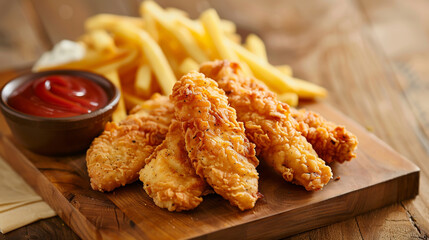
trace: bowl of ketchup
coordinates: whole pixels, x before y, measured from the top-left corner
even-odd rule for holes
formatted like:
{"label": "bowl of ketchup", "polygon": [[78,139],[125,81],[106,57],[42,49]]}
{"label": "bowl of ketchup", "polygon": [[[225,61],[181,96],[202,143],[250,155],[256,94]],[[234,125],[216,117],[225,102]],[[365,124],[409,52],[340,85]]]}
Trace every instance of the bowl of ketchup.
{"label": "bowl of ketchup", "polygon": [[63,155],[81,152],[87,149],[94,138],[100,134],[106,124],[111,118],[113,112],[119,102],[120,92],[109,80],[97,74],[89,72],[72,70],[58,70],[33,73],[22,75],[8,82],[2,89],[0,95],[0,108],[13,135],[19,144],[37,153],[48,155]]}

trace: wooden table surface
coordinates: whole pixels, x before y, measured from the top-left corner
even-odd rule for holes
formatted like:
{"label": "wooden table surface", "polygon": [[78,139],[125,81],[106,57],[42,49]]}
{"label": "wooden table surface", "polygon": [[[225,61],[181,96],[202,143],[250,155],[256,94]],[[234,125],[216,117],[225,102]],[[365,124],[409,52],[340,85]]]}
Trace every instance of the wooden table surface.
{"label": "wooden table surface", "polygon": [[[415,238],[428,239],[429,229],[429,16],[429,0],[396,1],[392,0],[340,0],[312,1],[290,0],[239,1],[191,0],[183,1],[163,0],[158,2],[163,6],[177,7],[188,11],[192,18],[208,7],[216,7],[221,17],[235,21],[241,34],[255,32],[266,41],[270,63],[279,64],[286,63],[293,67],[295,76],[320,84],[329,90],[329,97],[323,100],[335,107],[362,125],[421,168],[419,195],[414,199],[395,204],[348,220],[293,236],[289,239],[406,239]],[[76,39],[83,31],[83,21],[93,14],[104,12],[138,16],[139,0],[118,1],[95,0],[91,1],[77,0],[18,0],[14,1],[0,0],[0,62],[1,78],[10,77],[17,74],[18,70],[28,66],[60,39]],[[4,235],[0,235],[0,239],[79,239],[59,217],[37,222]]]}

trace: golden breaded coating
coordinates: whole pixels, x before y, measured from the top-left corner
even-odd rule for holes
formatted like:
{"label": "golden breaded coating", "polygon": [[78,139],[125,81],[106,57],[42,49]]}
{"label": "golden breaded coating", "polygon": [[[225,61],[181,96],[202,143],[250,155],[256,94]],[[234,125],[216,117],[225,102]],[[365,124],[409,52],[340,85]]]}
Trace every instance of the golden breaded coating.
{"label": "golden breaded coating", "polygon": [[104,191],[110,191],[120,186],[133,182],[138,179],[138,173],[145,164],[145,160],[164,139],[171,121],[174,115],[174,109],[167,97],[162,97],[158,96],[146,102],[147,107],[136,110],[119,124],[113,123],[107,123],[104,131],[99,137],[95,138],[86,154],[87,168],[91,183],[91,187],[95,190]]}
{"label": "golden breaded coating", "polygon": [[186,149],[197,174],[205,179],[214,191],[242,210],[253,208],[259,196],[258,191],[258,175],[256,168],[259,162],[255,155],[255,145],[249,142],[245,135],[243,124],[237,122],[235,110],[229,106],[225,94],[213,80],[207,78],[202,74],[194,71],[183,76],[174,86],[173,92],[170,98],[174,104],[176,109],[175,115],[177,120],[183,123],[183,127],[185,134]]}
{"label": "golden breaded coating", "polygon": [[349,161],[357,156],[354,152],[358,144],[358,138],[350,132],[346,130],[344,126],[340,126],[328,121],[318,114],[314,112],[303,109],[300,110],[292,109],[292,116],[297,120],[298,124],[297,128],[306,139],[310,142],[320,158],[322,158],[325,162],[330,163],[334,161],[342,163],[345,161]]}
{"label": "golden breaded coating", "polygon": [[170,211],[175,211],[190,210],[196,208],[202,201],[202,195],[208,190],[208,186],[204,179],[197,175],[195,170],[192,165],[185,147],[185,141],[183,131],[180,123],[173,119],[165,139],[162,144],[158,146],[150,157],[146,159],[146,165],[140,172],[140,179],[143,183],[143,187],[146,192],[154,201],[156,205],[162,208],[166,208]]}
{"label": "golden breaded coating", "polygon": [[238,120],[244,123],[247,137],[256,144],[258,156],[260,156],[278,173],[287,181],[296,183],[303,186],[308,190],[319,190],[331,179],[332,175],[330,167],[326,165],[324,161],[318,157],[311,145],[295,128],[297,124],[296,120],[290,115],[289,105],[279,102],[276,98],[275,94],[268,90],[266,86],[254,79],[245,76],[238,64],[226,61],[217,61],[203,64],[200,69],[202,73],[218,82],[220,88],[224,90],[232,107],[236,109]]}

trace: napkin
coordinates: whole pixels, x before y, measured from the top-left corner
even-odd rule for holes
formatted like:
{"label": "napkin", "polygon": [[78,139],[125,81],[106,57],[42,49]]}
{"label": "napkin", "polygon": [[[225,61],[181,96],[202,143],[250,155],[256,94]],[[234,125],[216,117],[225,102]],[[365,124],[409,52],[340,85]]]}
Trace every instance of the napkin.
{"label": "napkin", "polygon": [[0,156],[0,232],[5,233],[16,229],[41,219],[47,218],[57,215],[41,198]]}

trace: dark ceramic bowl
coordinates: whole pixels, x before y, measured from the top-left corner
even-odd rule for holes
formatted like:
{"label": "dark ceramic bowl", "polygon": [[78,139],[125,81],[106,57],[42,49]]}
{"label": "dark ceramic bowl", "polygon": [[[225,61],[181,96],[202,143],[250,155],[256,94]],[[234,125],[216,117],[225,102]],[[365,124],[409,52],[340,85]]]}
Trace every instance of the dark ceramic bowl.
{"label": "dark ceramic bowl", "polygon": [[[16,140],[25,147],[37,153],[48,155],[63,155],[81,152],[87,149],[94,138],[100,134],[104,128],[105,124],[111,119],[112,114],[118,103],[120,95],[119,91],[112,83],[102,76],[89,72],[69,70],[57,70],[26,74],[18,77],[10,81],[2,88],[0,96],[1,100],[0,105],[2,112],[13,135]],[[7,104],[7,99],[17,88],[23,84],[48,75],[67,75],[80,77],[88,79],[96,83],[104,89],[107,94],[108,100],[107,105],[90,113],[71,117],[55,118],[42,117],[25,114],[14,109]]]}

